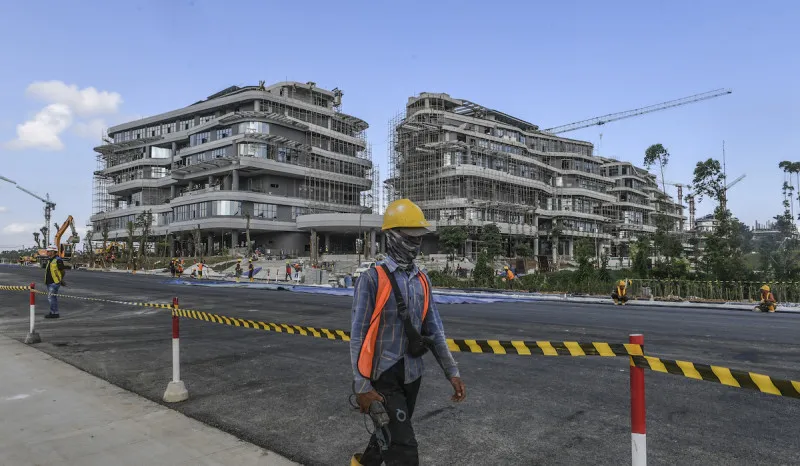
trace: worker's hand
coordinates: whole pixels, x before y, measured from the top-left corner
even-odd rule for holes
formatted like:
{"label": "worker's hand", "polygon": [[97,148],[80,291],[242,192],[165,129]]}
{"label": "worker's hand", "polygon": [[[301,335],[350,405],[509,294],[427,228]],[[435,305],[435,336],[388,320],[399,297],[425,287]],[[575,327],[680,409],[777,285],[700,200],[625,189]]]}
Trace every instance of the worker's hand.
{"label": "worker's hand", "polygon": [[464,384],[460,377],[454,377],[450,379],[451,386],[452,385],[454,390],[454,394],[450,399],[455,402],[459,402],[463,401],[466,397],[466,389]]}
{"label": "worker's hand", "polygon": [[377,400],[378,401],[383,402],[384,400],[378,392],[374,390],[365,393],[357,394],[357,400],[361,413],[365,413],[365,414],[369,412],[369,408],[372,402]]}

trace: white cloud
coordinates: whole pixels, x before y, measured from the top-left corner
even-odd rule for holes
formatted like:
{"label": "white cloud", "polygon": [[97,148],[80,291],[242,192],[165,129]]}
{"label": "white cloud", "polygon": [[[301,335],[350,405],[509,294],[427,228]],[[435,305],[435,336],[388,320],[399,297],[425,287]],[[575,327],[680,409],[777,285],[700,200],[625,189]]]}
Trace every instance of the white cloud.
{"label": "white cloud", "polygon": [[30,120],[17,126],[17,138],[6,145],[10,149],[38,148],[46,150],[60,150],[64,147],[59,135],[72,124],[72,113],[69,107],[63,104],[51,104],[40,111]]}
{"label": "white cloud", "polygon": [[59,135],[75,123],[72,131],[80,136],[99,140],[106,125],[105,120],[97,118],[86,121],[75,121],[74,116],[83,117],[116,114],[123,101],[119,92],[100,91],[93,87],[80,89],[75,85],[68,85],[61,81],[53,81],[39,81],[31,83],[26,90],[27,96],[49,103],[31,119],[17,126],[17,138],[7,143],[6,147],[10,149],[22,149],[35,148],[45,150],[60,150],[65,147]]}
{"label": "white cloud", "polygon": [[53,80],[51,81],[39,81],[30,84],[26,91],[28,95],[48,103],[58,103],[68,105],[77,115],[86,116],[101,114],[111,114],[116,113],[123,100],[119,93],[106,91],[99,91],[93,87],[80,89],[75,85],[68,85],[61,81]]}
{"label": "white cloud", "polygon": [[17,222],[6,225],[6,226],[2,228],[2,234],[7,235],[16,235],[22,233],[29,233],[38,232],[42,225],[37,223],[15,223]]}
{"label": "white cloud", "polygon": [[78,122],[72,127],[72,131],[83,138],[99,140],[105,135],[105,131],[108,125],[104,119],[94,119],[86,122]]}

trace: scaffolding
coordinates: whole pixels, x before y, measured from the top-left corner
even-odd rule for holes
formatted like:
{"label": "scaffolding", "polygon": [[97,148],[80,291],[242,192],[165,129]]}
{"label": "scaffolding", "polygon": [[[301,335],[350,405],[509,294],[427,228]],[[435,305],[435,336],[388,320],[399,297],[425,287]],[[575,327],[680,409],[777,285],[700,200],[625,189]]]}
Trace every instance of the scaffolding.
{"label": "scaffolding", "polygon": [[[682,206],[663,196],[651,174],[628,163],[594,156],[592,144],[543,133],[533,124],[471,102],[451,98],[446,94],[423,93],[409,101],[407,108],[389,121],[389,153],[390,173],[386,183],[386,200],[409,198],[418,204],[428,219],[436,222],[438,226],[464,226],[470,236],[464,250],[466,256],[474,256],[480,246],[473,248],[484,225],[494,223],[507,240],[507,255],[514,255],[519,245],[528,243],[541,264],[551,260],[558,264],[573,260],[575,240],[588,239],[594,242],[597,258],[613,239],[626,242],[643,232],[654,231],[654,212],[673,216],[677,225],[682,218]],[[626,168],[612,168],[621,164]]]}
{"label": "scaffolding", "polygon": [[543,167],[523,162],[521,155],[523,148],[509,139],[506,144],[480,144],[461,133],[454,139],[447,139],[444,126],[456,125],[466,131],[474,130],[466,122],[449,120],[446,112],[459,112],[459,107],[450,100],[443,98],[430,98],[428,107],[412,103],[407,111],[396,115],[390,122],[389,147],[390,174],[386,183],[387,201],[405,198],[413,199],[421,208],[428,219],[437,222],[438,226],[463,226],[471,233],[464,254],[472,255],[472,243],[476,242],[481,228],[490,222],[498,225],[502,234],[514,239],[508,243],[511,248],[519,243],[530,243],[537,235],[537,212],[543,201],[553,193]]}

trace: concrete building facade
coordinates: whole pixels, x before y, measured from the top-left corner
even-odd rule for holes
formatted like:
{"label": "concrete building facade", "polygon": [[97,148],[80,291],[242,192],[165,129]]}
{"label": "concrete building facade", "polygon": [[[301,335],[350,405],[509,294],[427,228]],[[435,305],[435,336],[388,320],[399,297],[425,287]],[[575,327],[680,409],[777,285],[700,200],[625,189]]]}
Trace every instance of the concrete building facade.
{"label": "concrete building facade", "polygon": [[[106,144],[95,148],[98,159],[91,221],[96,241],[105,227],[111,239],[127,237],[126,225],[145,212],[152,212],[152,235],[165,238],[173,254],[213,254],[225,249],[245,247],[248,224],[252,245],[271,255],[309,255],[314,249],[353,253],[359,225],[379,201],[377,173],[365,137],[366,121],[341,112],[342,91],[321,89],[314,83],[282,82],[266,87],[262,81],[258,86],[231,87],[187,107],[109,128]],[[328,213],[344,214],[331,222]]]}
{"label": "concrete building facade", "polygon": [[[390,176],[387,182],[389,199],[407,197],[418,203],[425,213],[437,226],[465,226],[471,234],[462,252],[472,258],[480,247],[478,233],[483,226],[493,222],[507,238],[508,255],[513,255],[520,244],[527,244],[543,269],[572,261],[576,241],[584,237],[593,242],[597,250],[620,256],[628,252],[619,244],[625,244],[642,232],[655,232],[655,213],[662,212],[676,220],[676,226],[683,223],[683,207],[660,190],[653,175],[628,163],[593,155],[593,145],[588,142],[564,138],[541,130],[534,124],[463,99],[456,99],[442,93],[424,93],[409,99],[405,111],[390,122]],[[439,249],[435,241],[428,241],[425,247],[429,253]]]}

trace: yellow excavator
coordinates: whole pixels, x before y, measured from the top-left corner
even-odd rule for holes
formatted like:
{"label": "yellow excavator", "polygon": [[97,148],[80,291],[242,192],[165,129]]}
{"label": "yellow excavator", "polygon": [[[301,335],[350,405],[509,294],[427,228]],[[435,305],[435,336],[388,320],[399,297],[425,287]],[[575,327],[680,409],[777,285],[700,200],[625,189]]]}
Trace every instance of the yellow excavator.
{"label": "yellow excavator", "polygon": [[[54,245],[58,250],[58,256],[62,258],[66,267],[71,268],[71,262],[74,255],[75,247],[80,242],[80,238],[77,233],[73,218],[70,214],[62,225],[55,224],[57,231],[54,237]],[[48,258],[45,250],[39,250],[39,262],[43,268],[47,265]],[[61,240],[68,227],[71,229],[71,235],[63,244]]]}

